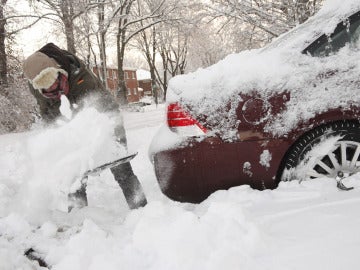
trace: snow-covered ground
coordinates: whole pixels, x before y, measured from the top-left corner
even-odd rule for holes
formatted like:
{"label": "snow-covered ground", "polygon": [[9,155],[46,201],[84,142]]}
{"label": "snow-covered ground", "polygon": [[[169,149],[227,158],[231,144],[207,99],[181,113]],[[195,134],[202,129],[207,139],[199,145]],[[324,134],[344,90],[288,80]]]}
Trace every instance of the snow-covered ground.
{"label": "snow-covered ground", "polygon": [[129,212],[120,189],[112,178],[111,172],[104,172],[101,176],[91,178],[88,186],[89,206],[69,213],[63,210],[65,191],[70,188],[73,177],[81,171],[109,157],[108,152],[112,145],[108,141],[112,123],[107,117],[90,110],[84,112],[68,123],[59,123],[56,127],[19,134],[0,135],[0,270],[24,269],[44,269],[23,255],[30,247],[54,270],[142,269],[151,270],[247,269],[256,270],[274,269],[278,270],[303,269],[358,269],[360,265],[358,254],[360,250],[360,176],[354,176],[345,184],[359,186],[352,191],[344,192],[338,190],[334,180],[326,179],[300,183],[296,181],[281,184],[277,190],[257,191],[245,186],[233,188],[227,191],[216,192],[200,205],[184,204],[168,200],[160,191],[147,153],[150,142],[163,121],[164,107],[149,106],[142,112],[126,112],[124,116],[130,149],[140,152],[131,164],[143,185],[149,201],[147,207]]}

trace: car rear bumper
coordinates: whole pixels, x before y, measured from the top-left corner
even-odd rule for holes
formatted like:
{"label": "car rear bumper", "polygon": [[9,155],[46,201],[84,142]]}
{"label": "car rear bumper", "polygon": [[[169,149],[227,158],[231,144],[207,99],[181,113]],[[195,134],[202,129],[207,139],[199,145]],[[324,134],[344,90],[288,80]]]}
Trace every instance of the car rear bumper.
{"label": "car rear bumper", "polygon": [[[278,140],[274,141],[264,140],[260,140],[226,143],[215,140],[208,139],[201,142],[192,141],[188,146],[159,152],[154,155],[154,162],[155,172],[162,192],[171,199],[183,202],[190,202],[194,203],[201,202],[216,190],[225,189],[235,186],[247,184],[256,189],[275,188],[277,184],[276,176],[278,168],[285,151],[281,149],[287,149],[288,145],[285,141]],[[266,165],[261,159],[262,155],[266,150],[271,158]]]}

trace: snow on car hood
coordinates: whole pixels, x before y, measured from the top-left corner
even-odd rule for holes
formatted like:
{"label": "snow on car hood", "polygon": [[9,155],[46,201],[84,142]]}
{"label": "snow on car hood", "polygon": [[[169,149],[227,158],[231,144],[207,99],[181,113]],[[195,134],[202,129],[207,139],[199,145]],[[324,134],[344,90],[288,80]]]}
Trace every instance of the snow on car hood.
{"label": "snow on car hood", "polygon": [[[317,113],[325,111],[331,106],[349,106],[360,101],[360,97],[354,90],[359,88],[358,82],[353,79],[358,78],[360,73],[359,62],[360,58],[359,45],[344,48],[335,55],[322,58],[312,57],[301,53],[308,45],[323,33],[331,33],[339,22],[360,9],[360,1],[348,0],[343,1],[331,0],[326,2],[322,9],[305,23],[284,34],[263,49],[244,51],[238,54],[232,54],[216,64],[189,74],[178,76],[170,80],[167,97],[167,102],[178,102],[191,106],[195,117],[202,114],[214,116],[213,122],[219,122],[219,129],[228,130],[237,120],[234,113],[239,99],[239,93],[252,95],[255,90],[261,97],[266,98],[274,94],[286,90],[291,92],[291,100],[287,105],[287,109],[270,122],[265,128],[278,136],[291,130],[299,121],[309,119]],[[341,75],[332,77],[324,80],[318,77],[335,71]],[[230,111],[227,105],[231,104]],[[220,115],[217,119],[215,115]]]}

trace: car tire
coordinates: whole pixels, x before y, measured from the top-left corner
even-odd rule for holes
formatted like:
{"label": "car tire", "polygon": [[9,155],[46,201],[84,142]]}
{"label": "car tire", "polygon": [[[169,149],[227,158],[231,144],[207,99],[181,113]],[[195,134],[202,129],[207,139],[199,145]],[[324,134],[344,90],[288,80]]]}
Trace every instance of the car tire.
{"label": "car tire", "polygon": [[342,120],[321,125],[307,132],[294,143],[288,151],[283,160],[280,176],[280,181],[287,181],[296,179],[301,180],[305,180],[324,177],[329,177],[333,178],[349,176],[360,171],[360,122],[357,120]]}

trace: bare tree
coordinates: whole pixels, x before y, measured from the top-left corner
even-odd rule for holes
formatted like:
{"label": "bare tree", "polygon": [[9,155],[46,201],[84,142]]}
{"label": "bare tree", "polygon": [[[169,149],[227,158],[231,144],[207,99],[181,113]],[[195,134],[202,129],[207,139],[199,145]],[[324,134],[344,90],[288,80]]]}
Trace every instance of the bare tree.
{"label": "bare tree", "polygon": [[121,104],[127,104],[126,93],[126,87],[124,77],[124,71],[123,67],[124,63],[124,58],[126,47],[133,38],[143,31],[165,20],[165,16],[171,13],[174,9],[174,4],[169,1],[161,0],[122,0],[120,6],[117,24],[117,36],[116,34],[118,73],[119,82],[118,93],[118,97]]}
{"label": "bare tree", "polygon": [[168,61],[168,65],[167,69],[170,74],[173,77],[179,74],[184,74],[187,63],[188,43],[189,39],[189,35],[183,32],[178,28],[176,30],[177,34],[173,35],[173,41],[168,43],[166,47],[165,43],[162,50],[161,50],[164,57]]}
{"label": "bare tree", "polygon": [[[100,72],[99,76],[102,81],[104,86],[107,88],[106,72],[107,68],[107,54],[106,50],[108,41],[108,32],[111,27],[115,22],[115,18],[118,14],[120,6],[116,5],[116,0],[115,2],[108,0],[95,0],[97,4],[96,13],[96,17],[95,24],[92,30],[93,34],[96,38],[99,54],[100,62],[98,66]],[[91,24],[86,18],[85,24]],[[96,58],[96,54],[94,52],[94,58]]]}
{"label": "bare tree", "polygon": [[5,46],[6,33],[5,28],[6,22],[6,18],[4,12],[4,8],[6,4],[7,0],[1,0],[0,9],[0,87],[3,86],[7,86],[8,83],[7,78],[7,58]]}
{"label": "bare tree", "polygon": [[165,98],[168,82],[170,78],[176,75],[185,73],[187,65],[189,47],[189,43],[201,20],[202,15],[199,15],[202,5],[198,3],[182,2],[180,6],[173,5],[176,11],[171,14],[163,22],[156,26],[146,30],[142,31],[137,40],[137,48],[144,53],[143,54],[148,64],[153,84],[153,93],[157,104],[158,98],[159,86]]}
{"label": "bare tree", "polygon": [[[67,50],[75,54],[76,53],[75,30],[74,28],[76,24],[75,22],[80,16],[84,14],[89,10],[94,8],[98,6],[97,1],[85,0],[29,0],[33,3],[34,7],[38,7],[40,10],[46,10],[47,12],[46,18],[54,21],[63,27],[66,39],[67,45]],[[44,13],[43,11],[39,11],[40,13]]]}
{"label": "bare tree", "polygon": [[105,7],[104,0],[98,0],[99,4],[97,13],[98,17],[99,29],[99,37],[100,41],[99,42],[100,55],[101,77],[104,85],[107,89],[106,70],[107,66],[106,53],[106,33],[108,29],[105,24]]}
{"label": "bare tree", "polygon": [[149,68],[150,75],[152,83],[152,93],[154,97],[156,105],[159,101],[158,92],[159,79],[158,81],[157,77],[156,56],[157,52],[156,47],[157,49],[156,32],[156,26],[154,26],[149,29],[145,29],[145,30],[141,32],[137,40],[137,45],[139,50],[143,53]]}
{"label": "bare tree", "polygon": [[[9,6],[7,0],[1,0],[0,5],[0,92],[4,91],[4,87],[8,86],[8,56],[6,44],[12,44],[8,41],[11,41],[15,34],[19,33],[19,32],[29,28],[38,22],[42,18],[31,14],[19,14]],[[32,19],[30,22],[26,21],[24,24],[24,19]],[[20,20],[22,23],[19,23]]]}
{"label": "bare tree", "polygon": [[166,0],[123,0],[119,1],[103,0],[94,0],[93,3],[97,3],[96,13],[88,14],[88,18],[92,18],[88,24],[96,20],[96,24],[92,23],[93,28],[86,34],[89,48],[91,43],[89,36],[92,35],[96,40],[98,48],[100,60],[100,77],[106,86],[106,80],[103,79],[106,77],[107,57],[106,49],[108,43],[111,47],[113,45],[109,39],[114,30],[116,38],[115,42],[117,50],[118,77],[119,81],[117,96],[121,104],[127,104],[124,68],[125,54],[127,47],[131,40],[143,30],[155,25],[161,21],[165,10],[169,10],[169,5],[165,5]]}
{"label": "bare tree", "polygon": [[217,32],[215,28],[210,24],[202,24],[200,28],[196,29],[192,32],[189,47],[188,66],[188,70],[192,70],[196,69],[200,67],[207,67],[216,63],[223,58],[228,54],[236,51],[239,45],[239,43],[244,45],[244,47],[241,46],[240,49],[247,49],[248,47],[246,43],[251,42],[244,39],[240,42],[236,43],[236,48],[232,41],[234,41],[228,37],[234,37],[235,33],[233,34],[231,33],[232,29],[229,29],[226,31]]}
{"label": "bare tree", "polygon": [[[77,24],[73,27],[77,30],[78,36],[76,45],[79,47],[85,42],[85,49],[86,55],[81,51],[78,53],[85,58],[88,66],[93,65],[97,66],[99,71],[99,76],[104,86],[107,88],[106,74],[107,58],[106,52],[107,38],[107,33],[114,19],[114,14],[116,14],[116,9],[114,12],[112,1],[108,0],[92,0],[94,6],[96,2],[96,8],[88,9],[83,15],[78,17]],[[98,64],[98,56],[100,60]]]}
{"label": "bare tree", "polygon": [[236,0],[211,0],[211,4],[207,5],[207,9],[211,17],[216,19],[225,18],[223,25],[237,23],[237,25],[246,24],[259,29],[271,38],[279,36],[282,33],[292,28],[296,25],[305,21],[319,9],[322,0],[300,0],[296,1],[292,0],[244,0],[240,1]]}
{"label": "bare tree", "polygon": [[187,62],[189,39],[189,33],[183,29],[178,26],[175,27],[163,24],[163,28],[157,31],[157,50],[161,58],[162,67],[160,72],[158,68],[155,69],[156,73],[157,80],[160,84],[165,97],[166,95],[168,84],[169,79],[177,75],[185,73]]}
{"label": "bare tree", "polygon": [[[106,35],[108,28],[110,24],[106,22],[106,7],[111,2],[104,0],[94,0],[97,4],[97,8],[93,10],[88,10],[84,15],[80,17],[77,25],[78,31],[83,37],[77,39],[78,44],[85,40],[86,40],[86,61],[89,68],[91,63],[98,67],[99,73],[99,77],[106,89],[107,88],[106,71],[107,62],[106,57]],[[99,52],[100,63],[97,62],[97,54],[94,47],[97,47]],[[96,39],[96,45],[94,45],[93,39]],[[93,57],[93,61],[91,61],[91,54]]]}
{"label": "bare tree", "polygon": [[30,127],[34,120],[35,102],[29,91],[26,91],[27,86],[26,81],[22,78],[21,62],[16,56],[20,53],[14,50],[14,34],[29,27],[39,20],[36,19],[28,24],[18,24],[18,20],[25,20],[23,19],[32,16],[28,14],[18,14],[7,5],[7,0],[2,0],[0,7],[0,60],[0,134],[4,133],[24,131]]}

